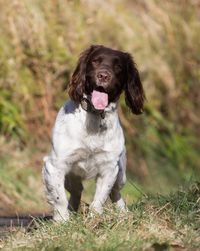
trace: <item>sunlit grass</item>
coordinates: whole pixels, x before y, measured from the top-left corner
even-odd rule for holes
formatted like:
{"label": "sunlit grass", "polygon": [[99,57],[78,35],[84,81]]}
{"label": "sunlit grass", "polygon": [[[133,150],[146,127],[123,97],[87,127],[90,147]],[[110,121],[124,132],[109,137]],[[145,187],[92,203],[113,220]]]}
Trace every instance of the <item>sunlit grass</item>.
{"label": "sunlit grass", "polygon": [[[200,35],[199,6],[198,1],[163,1],[159,0],[129,1],[103,1],[32,1],[22,0],[20,1],[0,1],[0,133],[4,135],[0,136],[0,202],[1,214],[6,214],[43,212],[48,210],[45,201],[41,176],[42,158],[48,151],[50,146],[49,137],[57,111],[67,97],[66,88],[80,52],[91,44],[101,44],[126,51],[132,54],[137,64],[147,97],[144,114],[138,117],[134,116],[126,109],[124,100],[119,101],[121,105],[120,114],[125,133],[128,158],[128,179],[122,193],[130,209],[128,215],[119,215],[108,202],[104,216],[92,219],[84,215],[73,216],[67,224],[40,223],[38,229],[28,233],[21,231],[10,235],[0,243],[7,250],[15,249],[20,250],[143,250],[158,246],[157,250],[168,248],[185,248],[189,251],[193,248],[199,248],[199,185],[191,182],[199,178],[200,155],[199,134],[200,117],[199,94],[200,70],[199,64],[200,46]],[[94,181],[84,183],[83,202],[90,203],[95,189]],[[193,184],[188,188],[172,194],[180,183]]]}
{"label": "sunlit grass", "polygon": [[198,232],[199,220],[199,204],[200,188],[198,183],[193,183],[187,188],[183,188],[179,191],[168,196],[152,196],[144,197],[137,202],[129,206],[130,211],[126,214],[120,214],[109,204],[102,216],[97,215],[92,217],[87,214],[79,215],[72,215],[69,222],[59,224],[38,222],[37,224],[37,230],[33,230],[27,234],[22,231],[15,232],[2,242],[1,246],[8,250],[101,250],[147,250],[154,247],[161,248],[172,250],[178,248],[186,250],[198,250],[200,241]]}

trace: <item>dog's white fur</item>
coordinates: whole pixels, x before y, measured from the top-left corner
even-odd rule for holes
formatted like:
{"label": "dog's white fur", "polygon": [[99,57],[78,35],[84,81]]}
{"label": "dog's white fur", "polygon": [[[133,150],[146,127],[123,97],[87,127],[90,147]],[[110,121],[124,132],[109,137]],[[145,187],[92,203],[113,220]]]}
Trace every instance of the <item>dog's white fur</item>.
{"label": "dog's white fur", "polygon": [[[81,181],[85,179],[96,178],[96,191],[89,209],[102,213],[103,209],[102,207],[112,190],[112,201],[116,202],[116,206],[121,210],[125,210],[125,204],[119,192],[119,191],[125,183],[126,179],[125,171],[126,167],[126,159],[124,137],[122,129],[119,120],[116,103],[110,103],[105,110],[105,119],[98,114],[87,112],[82,109],[81,105],[69,100],[60,110],[57,116],[53,132],[53,136],[52,149],[50,154],[44,158],[43,177],[49,203],[53,205],[54,211],[53,219],[57,221],[62,220],[67,220],[69,217],[68,207],[70,202],[75,208],[79,203],[80,197],[82,190],[82,186]],[[65,187],[71,192],[71,196],[68,202],[65,192]]]}

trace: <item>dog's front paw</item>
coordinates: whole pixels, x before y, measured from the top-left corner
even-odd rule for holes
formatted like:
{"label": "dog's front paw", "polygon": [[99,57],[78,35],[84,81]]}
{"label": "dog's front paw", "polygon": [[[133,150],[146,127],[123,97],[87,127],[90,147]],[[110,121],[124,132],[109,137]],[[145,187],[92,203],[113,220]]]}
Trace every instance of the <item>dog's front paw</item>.
{"label": "dog's front paw", "polygon": [[102,214],[103,212],[103,208],[101,204],[100,203],[92,202],[89,208],[90,212],[90,215],[93,215],[97,213],[98,214]]}
{"label": "dog's front paw", "polygon": [[54,211],[53,220],[57,222],[62,222],[70,220],[69,219],[69,212],[67,211],[63,212],[60,210],[56,210]]}
{"label": "dog's front paw", "polygon": [[121,197],[115,204],[117,209],[121,212],[125,213],[129,211],[123,199]]}

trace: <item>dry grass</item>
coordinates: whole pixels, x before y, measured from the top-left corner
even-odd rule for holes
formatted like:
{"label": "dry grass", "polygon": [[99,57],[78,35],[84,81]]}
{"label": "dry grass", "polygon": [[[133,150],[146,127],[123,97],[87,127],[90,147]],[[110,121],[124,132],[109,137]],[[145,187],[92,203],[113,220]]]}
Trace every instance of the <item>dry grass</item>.
{"label": "dry grass", "polygon": [[[173,187],[184,180],[199,179],[199,157],[200,93],[199,89],[200,71],[200,26],[199,15],[200,7],[198,1],[169,0],[165,1],[157,0],[93,1],[89,0],[73,1],[38,1],[20,0],[6,1],[0,0],[0,133],[4,134],[0,137],[0,189],[0,206],[3,212],[46,210],[43,203],[40,170],[42,166],[42,156],[47,152],[51,128],[57,111],[66,98],[66,88],[80,52],[91,44],[101,44],[130,52],[137,63],[148,99],[144,115],[140,117],[131,116],[122,99],[120,112],[126,133],[128,156],[128,168],[143,186],[145,192],[153,189],[167,193]],[[175,213],[167,212],[170,205],[166,203],[155,208],[133,210],[131,214],[115,222],[115,212],[106,215],[100,222],[94,233],[92,220],[79,216],[69,223],[58,227],[50,224],[42,227],[32,234],[19,233],[7,241],[5,247],[9,250],[12,246],[24,250],[28,247],[33,248],[36,244],[36,250],[41,250],[43,246],[48,250],[54,250],[58,245],[58,250],[65,250],[68,242],[74,249],[82,246],[86,249],[121,250],[146,248],[150,250],[155,242],[171,245],[177,241],[177,248],[195,246],[198,242],[198,233],[189,223],[182,225],[181,221],[168,219]],[[133,199],[142,196],[132,192],[130,183],[123,194],[129,194],[129,205]],[[115,232],[111,229],[114,223]],[[78,230],[80,222],[80,233]]]}
{"label": "dry grass", "polygon": [[199,230],[199,203],[200,189],[199,184],[194,184],[185,190],[183,189],[178,192],[166,197],[162,196],[150,196],[139,201],[130,207],[130,212],[126,214],[120,214],[113,209],[112,206],[108,206],[103,216],[99,216],[91,217],[86,214],[73,216],[69,222],[61,224],[45,223],[40,222],[36,224],[38,229],[27,233],[22,230],[14,233],[2,242],[1,246],[6,250],[98,250],[175,250],[198,250],[200,241]]}

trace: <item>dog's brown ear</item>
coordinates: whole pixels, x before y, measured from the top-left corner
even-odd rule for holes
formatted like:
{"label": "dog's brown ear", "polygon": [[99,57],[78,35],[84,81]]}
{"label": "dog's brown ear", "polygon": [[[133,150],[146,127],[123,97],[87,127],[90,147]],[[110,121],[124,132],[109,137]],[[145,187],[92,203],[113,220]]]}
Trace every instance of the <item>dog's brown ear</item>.
{"label": "dog's brown ear", "polygon": [[71,80],[69,86],[68,93],[71,99],[77,102],[80,102],[83,96],[83,94],[85,90],[86,72],[87,63],[90,56],[93,51],[100,47],[99,45],[93,45],[89,47],[89,48],[82,52],[79,59],[76,67],[72,75]]}
{"label": "dog's brown ear", "polygon": [[125,89],[125,101],[127,106],[131,109],[132,113],[136,114],[137,115],[142,113],[143,112],[143,108],[145,97],[145,96],[142,84],[140,78],[139,73],[133,60],[130,54],[126,53],[127,73],[127,80],[125,84],[124,91]]}

